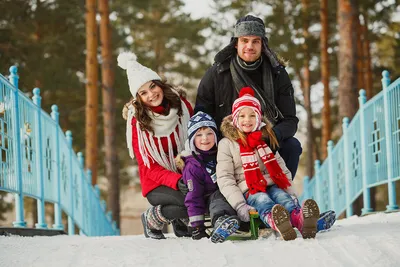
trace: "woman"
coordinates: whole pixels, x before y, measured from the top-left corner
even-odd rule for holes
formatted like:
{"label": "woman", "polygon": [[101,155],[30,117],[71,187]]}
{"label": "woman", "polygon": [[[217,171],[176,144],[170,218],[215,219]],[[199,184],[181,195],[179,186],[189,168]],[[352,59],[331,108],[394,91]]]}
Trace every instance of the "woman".
{"label": "woman", "polygon": [[136,61],[136,55],[129,52],[118,55],[118,65],[127,71],[129,86],[133,99],[125,105],[124,112],[127,123],[127,142],[130,156],[137,159],[143,196],[147,198],[152,207],[141,215],[145,236],[156,239],[165,239],[161,230],[167,224],[173,221],[174,231],[177,236],[188,235],[186,225],[181,223],[187,220],[188,215],[184,202],[184,196],[179,190],[178,185],[182,178],[175,165],[174,157],[183,150],[185,141],[187,137],[187,123],[194,110],[185,98],[183,91],[177,91],[170,85],[162,81],[159,75],[152,70],[142,65]]}

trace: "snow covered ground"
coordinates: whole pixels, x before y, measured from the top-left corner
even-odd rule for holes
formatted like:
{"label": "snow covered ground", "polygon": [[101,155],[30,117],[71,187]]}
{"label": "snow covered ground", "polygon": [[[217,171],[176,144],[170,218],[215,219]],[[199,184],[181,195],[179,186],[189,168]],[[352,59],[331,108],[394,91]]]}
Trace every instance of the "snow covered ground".
{"label": "snow covered ground", "polygon": [[0,236],[0,266],[14,267],[39,266],[142,266],[199,266],[203,267],[220,266],[264,266],[268,267],[299,266],[400,266],[400,213],[385,214],[381,213],[360,218],[355,216],[344,220],[338,221],[330,231],[318,234],[316,240],[304,240],[299,237],[295,240],[287,242],[277,239],[273,236],[253,241],[230,241],[220,244],[214,244],[207,240],[193,241],[189,238],[177,238],[169,233],[166,240],[159,241],[147,239],[142,236],[99,237],[67,236],[45,237],[10,237]]}

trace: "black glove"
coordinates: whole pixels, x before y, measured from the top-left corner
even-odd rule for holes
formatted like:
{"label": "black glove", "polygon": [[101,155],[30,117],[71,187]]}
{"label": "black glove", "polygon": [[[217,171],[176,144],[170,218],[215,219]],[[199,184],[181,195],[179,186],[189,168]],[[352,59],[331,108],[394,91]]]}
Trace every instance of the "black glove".
{"label": "black glove", "polygon": [[206,231],[206,227],[203,225],[202,225],[198,227],[190,227],[190,229],[193,241],[194,240],[199,240],[203,238],[209,238],[209,236]]}
{"label": "black glove", "polygon": [[182,179],[181,177],[178,181],[177,185],[179,190],[184,195],[186,195],[189,191],[187,186]]}

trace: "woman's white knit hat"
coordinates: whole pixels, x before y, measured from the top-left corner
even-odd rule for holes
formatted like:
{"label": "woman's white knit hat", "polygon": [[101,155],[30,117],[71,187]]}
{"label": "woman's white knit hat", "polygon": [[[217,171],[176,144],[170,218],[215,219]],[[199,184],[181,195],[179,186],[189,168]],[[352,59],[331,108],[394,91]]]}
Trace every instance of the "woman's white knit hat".
{"label": "woman's white knit hat", "polygon": [[153,80],[161,80],[160,76],[155,72],[149,68],[144,66],[137,62],[137,57],[134,53],[130,52],[123,52],[119,54],[117,60],[119,66],[127,71],[128,82],[131,94],[135,97],[140,87],[146,83]]}

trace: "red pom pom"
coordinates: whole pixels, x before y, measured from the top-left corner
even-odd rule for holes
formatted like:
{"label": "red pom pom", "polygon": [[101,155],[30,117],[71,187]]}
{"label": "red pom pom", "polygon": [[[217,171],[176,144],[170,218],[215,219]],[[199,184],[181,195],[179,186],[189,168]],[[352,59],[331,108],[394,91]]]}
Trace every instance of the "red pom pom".
{"label": "red pom pom", "polygon": [[239,97],[241,97],[245,95],[246,94],[248,94],[254,97],[254,90],[250,87],[243,87],[240,92],[239,95]]}

